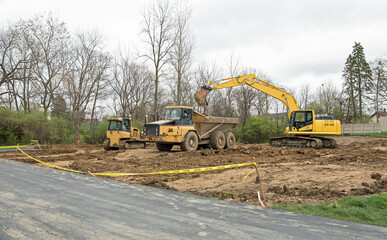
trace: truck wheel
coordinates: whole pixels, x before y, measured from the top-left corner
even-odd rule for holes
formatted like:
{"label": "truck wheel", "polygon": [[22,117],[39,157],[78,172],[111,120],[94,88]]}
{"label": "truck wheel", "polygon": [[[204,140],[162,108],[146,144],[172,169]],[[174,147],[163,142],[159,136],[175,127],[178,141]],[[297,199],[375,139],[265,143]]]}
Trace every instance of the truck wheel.
{"label": "truck wheel", "polygon": [[211,140],[210,138],[211,145],[213,149],[222,149],[224,148],[226,143],[225,138],[225,134],[221,131],[217,131],[211,135]]}
{"label": "truck wheel", "polygon": [[171,151],[171,150],[173,146],[172,144],[166,144],[156,143],[156,146],[159,151]]}
{"label": "truck wheel", "polygon": [[106,139],[103,143],[103,146],[106,151],[109,151],[110,149],[109,145],[110,143],[110,139]]}
{"label": "truck wheel", "polygon": [[226,131],[225,136],[226,141],[225,148],[229,148],[231,149],[235,147],[236,141],[235,135],[231,132],[227,132]]}
{"label": "truck wheel", "polygon": [[197,150],[198,146],[198,138],[195,132],[188,132],[186,138],[180,145],[182,151],[193,151]]}

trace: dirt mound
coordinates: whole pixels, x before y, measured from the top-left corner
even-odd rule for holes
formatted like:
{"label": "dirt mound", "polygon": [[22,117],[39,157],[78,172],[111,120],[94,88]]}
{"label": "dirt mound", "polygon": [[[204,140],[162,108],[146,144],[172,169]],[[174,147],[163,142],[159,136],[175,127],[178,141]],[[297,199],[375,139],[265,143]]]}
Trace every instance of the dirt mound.
{"label": "dirt mound", "polygon": [[[41,151],[28,151],[32,156],[55,165],[88,172],[123,172],[138,173],[185,169],[216,166],[250,162],[257,162],[264,191],[263,195],[268,205],[275,203],[316,203],[332,200],[336,200],[349,195],[363,195],[387,192],[387,139],[370,137],[337,137],[338,148],[332,149],[279,148],[271,147],[266,144],[238,144],[236,148],[223,150],[203,149],[193,152],[181,152],[179,148],[175,146],[171,152],[159,152],[153,143],[146,149],[140,149],[112,151],[105,151],[102,146],[86,145],[51,145],[43,146]],[[122,181],[171,189],[178,191],[210,197],[258,205],[257,192],[259,186],[256,182],[256,174],[252,173],[246,178],[242,178],[254,168],[248,167],[212,171],[208,172],[160,175],[136,176],[125,176],[115,178]],[[0,154],[1,158],[11,159],[31,163],[37,163],[20,153],[10,152]]]}

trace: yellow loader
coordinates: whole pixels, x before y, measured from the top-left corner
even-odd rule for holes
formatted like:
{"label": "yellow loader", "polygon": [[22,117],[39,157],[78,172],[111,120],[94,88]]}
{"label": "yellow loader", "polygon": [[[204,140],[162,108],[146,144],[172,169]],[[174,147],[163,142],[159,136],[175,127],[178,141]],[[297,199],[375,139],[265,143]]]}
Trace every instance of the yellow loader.
{"label": "yellow loader", "polygon": [[143,138],[141,133],[138,129],[133,127],[132,122],[131,116],[128,117],[130,118],[114,117],[108,118],[109,124],[108,130],[106,134],[106,139],[103,144],[104,149],[108,151],[111,150],[127,149],[140,148],[146,148],[146,144],[147,140]]}

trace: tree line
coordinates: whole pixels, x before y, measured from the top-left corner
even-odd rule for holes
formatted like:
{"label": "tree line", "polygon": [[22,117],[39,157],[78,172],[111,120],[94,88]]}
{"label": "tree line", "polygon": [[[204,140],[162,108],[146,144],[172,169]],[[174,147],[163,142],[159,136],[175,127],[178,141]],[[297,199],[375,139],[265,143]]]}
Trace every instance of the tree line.
{"label": "tree line", "polygon": [[[123,45],[113,52],[106,49],[103,35],[99,32],[82,30],[74,32],[68,30],[66,23],[51,13],[40,14],[28,19],[22,19],[1,28],[0,33],[0,107],[26,113],[42,112],[45,116],[65,118],[74,123],[75,138],[79,139],[81,124],[89,118],[93,136],[96,125],[94,119],[101,119],[107,115],[126,116],[131,115],[134,119],[142,121],[147,113],[155,118],[162,115],[166,105],[187,105],[203,111],[194,101],[193,96],[198,87],[210,81],[224,77],[253,73],[262,79],[278,86],[267,74],[258,69],[239,65],[238,57],[231,54],[220,67],[215,63],[194,60],[193,56],[195,44],[195,37],[190,26],[192,7],[181,1],[156,1],[144,7],[141,11],[141,30],[139,37],[142,43],[141,50],[126,49]],[[367,121],[368,114],[384,108],[387,100],[386,59],[377,59],[370,62],[366,61],[363,48],[360,43],[355,43],[353,50],[346,60],[342,76],[345,81],[340,90],[331,82],[327,82],[315,89],[310,85],[304,85],[297,88],[283,87],[297,99],[301,108],[314,110],[319,114],[330,114],[344,122],[358,122]],[[239,117],[242,128],[252,116],[262,116],[287,111],[284,105],[275,99],[247,86],[242,86],[214,92],[208,95],[210,104],[207,110],[208,115]]]}

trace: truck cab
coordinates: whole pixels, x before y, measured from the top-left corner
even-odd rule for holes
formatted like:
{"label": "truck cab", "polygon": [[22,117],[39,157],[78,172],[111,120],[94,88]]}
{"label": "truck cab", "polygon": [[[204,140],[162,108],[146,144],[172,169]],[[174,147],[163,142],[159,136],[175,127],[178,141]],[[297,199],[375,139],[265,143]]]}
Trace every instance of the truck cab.
{"label": "truck cab", "polygon": [[[155,122],[149,123],[144,125],[144,136],[150,140],[155,140],[161,142],[165,141],[178,143],[181,141],[182,133],[188,130],[193,130],[193,107],[177,106],[172,107],[167,107],[164,119]],[[173,135],[173,139],[171,138]]]}
{"label": "truck cab", "polygon": [[194,125],[193,124],[193,110],[192,108],[184,107],[167,107],[166,109],[165,120],[173,120],[175,125],[186,126]]}

